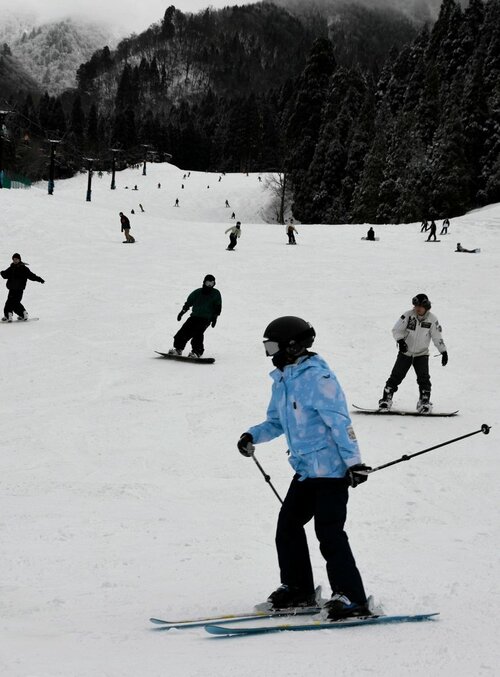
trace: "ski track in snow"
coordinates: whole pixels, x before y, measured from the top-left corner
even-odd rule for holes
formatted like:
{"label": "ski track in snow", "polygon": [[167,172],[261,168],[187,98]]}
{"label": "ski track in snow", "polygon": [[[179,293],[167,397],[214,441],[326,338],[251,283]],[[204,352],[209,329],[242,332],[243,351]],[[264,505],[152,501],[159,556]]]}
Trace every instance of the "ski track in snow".
{"label": "ski track in snow", "polygon": [[[85,202],[87,176],[56,182],[54,197],[40,184],[27,191],[0,191],[1,268],[6,268],[17,250],[46,284],[28,283],[24,305],[40,322],[0,329],[1,538],[0,673],[6,677],[254,676],[357,675],[493,676],[500,665],[497,635],[499,599],[498,458],[500,353],[497,292],[500,281],[500,204],[455,219],[439,245],[427,244],[418,224],[375,226],[378,243],[360,241],[369,226],[298,225],[297,247],[287,247],[284,226],[262,223],[261,211],[269,197],[255,174],[220,175],[192,172],[190,179],[172,165],[149,165],[146,178],[138,168],[117,173],[117,191],[109,191],[110,176],[93,177],[92,203]],[[489,436],[478,435],[379,473],[351,493],[347,531],[366,586],[388,613],[442,612],[439,622],[223,640],[210,638],[200,629],[158,633],[149,628],[148,616],[175,618],[249,610],[279,584],[273,536],[279,505],[252,462],[238,455],[235,444],[242,431],[263,420],[270,392],[270,366],[261,343],[264,327],[277,316],[291,314],[306,317],[318,331],[315,347],[336,372],[350,402],[373,407],[397,355],[390,329],[416,292],[429,293],[451,356],[447,368],[430,358],[435,410],[461,409],[455,419],[352,417],[365,462],[374,466],[480,428],[482,422],[494,426]],[[206,353],[218,361],[210,367],[160,360],[152,351],[168,349],[179,326],[175,319],[188,293],[212,272],[223,297],[223,313],[216,327],[206,332]],[[282,495],[292,475],[282,439],[257,447],[257,456]],[[329,594],[323,561],[311,525],[308,530],[316,581]],[[418,392],[411,372],[394,398],[401,408],[414,408]],[[242,221],[242,235],[234,253],[226,252],[231,211]],[[118,211],[128,213],[137,244],[123,248]],[[481,247],[480,255],[458,255],[453,251],[458,240],[466,247]]]}

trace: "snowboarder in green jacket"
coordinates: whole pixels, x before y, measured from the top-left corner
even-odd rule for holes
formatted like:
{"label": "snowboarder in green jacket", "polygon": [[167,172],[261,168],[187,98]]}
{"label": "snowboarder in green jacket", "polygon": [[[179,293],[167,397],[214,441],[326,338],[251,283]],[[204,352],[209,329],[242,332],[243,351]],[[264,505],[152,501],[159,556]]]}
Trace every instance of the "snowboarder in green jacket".
{"label": "snowboarder in green jacket", "polygon": [[191,351],[187,357],[200,358],[204,352],[204,333],[210,324],[214,328],[222,308],[222,301],[220,292],[215,287],[216,281],[214,275],[208,274],[204,278],[202,287],[196,289],[190,293],[176,320],[180,321],[184,315],[191,307],[192,311],[190,316],[174,336],[174,347],[167,352],[173,355],[181,355],[188,341],[191,340]]}

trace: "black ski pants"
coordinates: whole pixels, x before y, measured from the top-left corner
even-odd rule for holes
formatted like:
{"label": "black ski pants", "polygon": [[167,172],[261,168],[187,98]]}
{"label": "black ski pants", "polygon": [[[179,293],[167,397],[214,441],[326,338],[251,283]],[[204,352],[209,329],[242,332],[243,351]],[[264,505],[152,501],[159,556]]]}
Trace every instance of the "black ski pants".
{"label": "black ski pants", "polygon": [[420,392],[426,391],[430,393],[431,389],[431,384],[429,372],[429,355],[424,355],[415,357],[409,356],[399,352],[390,376],[386,383],[386,388],[390,388],[392,392],[396,392],[399,386],[404,379],[412,365],[415,371]]}
{"label": "black ski pants", "polygon": [[9,312],[15,313],[19,316],[23,316],[24,311],[25,313],[25,308],[21,302],[23,296],[24,290],[9,290],[8,296],[4,308],[4,316],[6,317]]}
{"label": "black ski pants", "polygon": [[174,348],[183,350],[190,339],[193,352],[201,356],[204,351],[204,333],[210,324],[210,320],[200,317],[196,317],[191,315],[182,326],[174,337]]}
{"label": "black ski pants", "polygon": [[230,242],[227,248],[229,250],[233,250],[235,247],[237,243],[237,236],[232,233],[229,235]]}
{"label": "black ski pants", "polygon": [[296,244],[296,241],[295,236],[293,231],[288,231],[287,235],[288,233],[289,244]]}
{"label": "black ski pants", "polygon": [[319,542],[321,553],[326,560],[327,574],[333,592],[341,592],[348,596],[351,601],[363,604],[367,601],[361,577],[355,562],[344,527],[346,517],[348,497],[348,482],[343,478],[310,478],[299,482],[299,476],[295,474],[279,514],[276,536],[276,544],[282,584],[297,587],[308,593],[314,592],[313,575],[304,525],[314,518],[315,531]]}

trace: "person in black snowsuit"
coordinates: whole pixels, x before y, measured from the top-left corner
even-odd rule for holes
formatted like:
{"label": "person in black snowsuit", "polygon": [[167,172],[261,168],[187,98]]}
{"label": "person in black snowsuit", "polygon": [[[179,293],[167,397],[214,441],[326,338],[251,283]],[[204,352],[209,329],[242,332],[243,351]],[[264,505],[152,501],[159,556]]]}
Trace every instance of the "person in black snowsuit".
{"label": "person in black snowsuit", "polygon": [[127,216],[124,215],[122,211],[119,213],[121,224],[121,230],[124,234],[126,239],[124,242],[134,242],[134,238],[130,234],[130,221]]}
{"label": "person in black snowsuit", "polygon": [[172,355],[181,355],[188,341],[191,340],[192,350],[187,357],[201,357],[204,352],[204,333],[210,324],[214,329],[222,308],[222,301],[220,292],[215,287],[215,277],[208,273],[203,280],[203,286],[190,293],[182,309],[176,319],[180,322],[184,314],[192,307],[192,313],[174,337],[174,347],[167,352]]}
{"label": "person in black snowsuit", "polygon": [[430,232],[428,237],[426,241],[431,241],[431,237],[435,242],[437,240],[436,235],[436,231],[437,227],[434,221],[435,220],[431,220],[430,228]]}
{"label": "person in black snowsuit", "polygon": [[375,241],[375,233],[373,228],[371,226],[367,232],[366,239],[366,240]]}
{"label": "person in black snowsuit", "polygon": [[4,308],[4,315],[1,321],[12,321],[13,313],[17,314],[19,320],[28,320],[28,314],[25,308],[21,302],[27,282],[27,280],[36,281],[44,285],[44,279],[31,272],[25,263],[22,262],[21,257],[19,253],[14,253],[12,257],[12,263],[8,268],[0,273],[3,278],[7,280],[6,286],[9,291],[7,299]]}

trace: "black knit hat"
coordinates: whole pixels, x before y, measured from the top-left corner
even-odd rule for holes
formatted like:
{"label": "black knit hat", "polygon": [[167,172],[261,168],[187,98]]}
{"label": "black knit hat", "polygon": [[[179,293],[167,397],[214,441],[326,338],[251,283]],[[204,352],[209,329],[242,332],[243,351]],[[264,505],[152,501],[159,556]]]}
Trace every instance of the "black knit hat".
{"label": "black knit hat", "polygon": [[22,256],[18,253],[14,253],[12,256],[12,259],[18,258],[16,259],[22,260],[21,257]]}
{"label": "black knit hat", "polygon": [[416,306],[420,306],[428,310],[431,308],[431,303],[427,295],[423,293],[422,293],[415,295],[412,300],[413,305]]}

